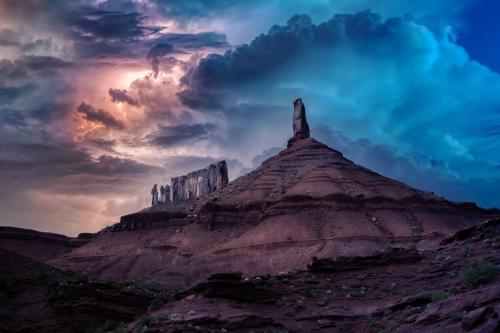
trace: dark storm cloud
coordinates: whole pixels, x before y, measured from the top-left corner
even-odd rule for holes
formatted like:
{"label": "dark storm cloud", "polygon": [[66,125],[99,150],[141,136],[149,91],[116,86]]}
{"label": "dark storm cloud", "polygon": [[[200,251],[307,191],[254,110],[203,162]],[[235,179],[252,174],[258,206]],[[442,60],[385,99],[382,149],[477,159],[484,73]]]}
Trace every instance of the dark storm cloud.
{"label": "dark storm cloud", "polygon": [[27,41],[23,41],[23,35],[19,32],[11,29],[5,28],[7,29],[0,29],[0,48],[15,48],[23,52],[27,52],[46,51],[51,49],[52,45],[50,39],[46,39],[40,38],[34,39]]}
{"label": "dark storm cloud", "polygon": [[159,43],[161,44],[157,44],[150,49],[146,56],[146,60],[151,64],[155,79],[158,76],[160,68],[159,69],[160,62],[160,58],[164,56],[173,52],[173,47],[171,44],[163,43]]}
{"label": "dark storm cloud", "polygon": [[245,175],[245,174],[250,172],[261,165],[264,161],[276,155],[285,148],[281,147],[273,147],[264,150],[259,154],[253,157],[252,159],[251,166],[249,167],[243,168],[241,169],[239,174],[240,176]]}
{"label": "dark storm cloud", "polygon": [[91,157],[87,151],[71,143],[46,142],[34,144],[22,143],[0,144],[0,177],[3,185],[14,186],[20,186],[20,188],[35,188],[53,185],[64,178],[64,184],[58,187],[66,192],[82,193],[82,189],[75,186],[82,183],[83,178],[87,183],[84,188],[90,190],[92,185],[95,192],[113,190],[107,187],[111,184],[132,181],[132,177],[161,173],[163,169],[158,167],[147,165],[133,160],[104,155],[95,158]]}
{"label": "dark storm cloud", "polygon": [[83,102],[77,107],[77,113],[81,114],[84,118],[90,121],[94,122],[98,122],[104,125],[109,128],[117,129],[119,130],[124,129],[124,125],[122,121],[121,121],[102,109],[97,109],[91,105]]}
{"label": "dark storm cloud", "polygon": [[19,35],[14,30],[8,29],[0,29],[0,46],[13,46],[17,47],[20,46]]}
{"label": "dark storm cloud", "polygon": [[292,57],[313,41],[316,27],[312,24],[310,16],[293,16],[285,26],[273,26],[267,34],[260,35],[249,44],[240,46],[232,50],[227,51],[224,55],[212,54],[200,61],[199,65],[184,77],[185,82],[194,87],[202,86],[209,88],[221,87],[225,84],[245,82],[250,79],[269,74],[278,67],[286,65],[286,61]]}
{"label": "dark storm cloud", "polygon": [[203,33],[191,34],[167,33],[154,40],[154,45],[149,49],[146,59],[151,65],[156,78],[160,69],[160,59],[168,54],[177,53],[186,53],[207,48],[221,48],[228,47],[226,36],[222,34],[213,32],[201,32]]}
{"label": "dark storm cloud", "polygon": [[117,140],[110,140],[99,138],[88,138],[84,141],[88,144],[89,144],[94,147],[111,153],[117,153],[114,149],[117,143]]}
{"label": "dark storm cloud", "polygon": [[[229,0],[217,0],[213,1],[195,0],[186,1],[164,0],[154,0],[154,10],[164,17],[173,17],[179,20],[188,20],[194,17],[200,17],[213,16],[238,5],[237,2]],[[122,4],[118,1],[111,1],[108,6],[115,7]],[[136,3],[134,8],[141,8],[141,3]]]}
{"label": "dark storm cloud", "polygon": [[19,64],[28,68],[35,71],[57,69],[70,68],[74,66],[74,63],[50,56],[23,56],[18,60]]}
{"label": "dark storm cloud", "polygon": [[208,91],[203,89],[202,90],[200,86],[195,88],[194,86],[189,89],[183,90],[177,93],[179,100],[187,107],[194,109],[222,109],[223,105],[222,101],[223,99],[221,95],[223,92]]}
{"label": "dark storm cloud", "polygon": [[29,93],[33,91],[36,87],[32,84],[26,84],[19,86],[3,86],[2,87],[0,83],[0,106],[7,104],[11,104],[19,98],[25,96]]}
{"label": "dark storm cloud", "polygon": [[189,88],[179,94],[182,102],[191,107],[195,108],[204,106],[208,108],[219,107],[218,103],[213,100],[217,98],[217,90],[223,90],[229,87],[242,86],[255,83],[256,81],[271,77],[295,60],[307,53],[313,51],[330,50],[334,47],[348,41],[350,46],[370,57],[377,57],[381,59],[395,56],[408,57],[408,61],[427,50],[419,50],[420,45],[415,44],[409,31],[411,24],[403,18],[391,18],[383,21],[379,15],[367,11],[355,14],[337,15],[325,22],[317,25],[313,24],[311,18],[306,15],[296,15],[289,19],[285,26],[274,26],[270,28],[267,34],[263,34],[254,39],[250,44],[240,46],[228,51],[224,55],[212,54],[201,60],[198,66],[193,68],[181,79]]}
{"label": "dark storm cloud", "polygon": [[125,12],[98,10],[91,8],[81,8],[66,18],[68,24],[69,22],[70,34],[75,38],[85,40],[106,39],[110,40],[115,39],[131,39],[140,38],[160,32],[163,28],[154,26],[147,26],[143,24],[144,16],[138,12],[123,13]]}
{"label": "dark storm cloud", "polygon": [[110,88],[108,92],[111,97],[113,102],[122,102],[127,103],[132,106],[139,106],[138,101],[129,95],[126,89],[118,89]]}
{"label": "dark storm cloud", "polygon": [[214,32],[203,32],[199,33],[193,34],[188,33],[184,34],[178,33],[166,33],[159,37],[156,42],[161,43],[165,43],[173,45],[178,49],[182,50],[191,49],[215,48],[228,47],[229,45],[225,35],[220,33]]}
{"label": "dark storm cloud", "polygon": [[388,146],[375,143],[368,139],[351,140],[341,132],[324,127],[315,127],[313,131],[317,139],[333,148],[342,152],[344,156],[359,164],[388,177],[402,181],[414,187],[424,190],[434,192],[451,200],[464,201],[472,201],[471,198],[485,208],[500,207],[500,197],[491,194],[489,190],[500,186],[500,174],[491,168],[489,178],[473,177],[469,179],[462,179],[451,176],[447,170],[448,166],[445,160],[438,160],[428,155],[417,155],[405,156],[398,154],[397,150]]}
{"label": "dark storm cloud", "polygon": [[215,128],[215,125],[210,123],[200,123],[196,124],[183,124],[171,126],[160,126],[157,131],[150,134],[146,137],[147,141],[155,145],[163,147],[170,147],[195,141],[206,139]]}

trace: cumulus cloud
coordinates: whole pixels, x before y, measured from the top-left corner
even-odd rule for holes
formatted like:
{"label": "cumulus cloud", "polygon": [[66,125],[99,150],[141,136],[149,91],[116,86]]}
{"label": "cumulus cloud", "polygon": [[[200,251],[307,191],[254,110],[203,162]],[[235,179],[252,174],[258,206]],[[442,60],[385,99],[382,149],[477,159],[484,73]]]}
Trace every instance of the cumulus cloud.
{"label": "cumulus cloud", "polygon": [[[480,130],[494,118],[500,105],[500,100],[495,92],[500,86],[500,76],[470,59],[465,50],[447,33],[437,34],[408,17],[385,18],[367,11],[354,14],[337,15],[322,23],[314,24],[309,17],[301,15],[292,17],[284,26],[274,26],[265,34],[258,36],[250,44],[237,47],[222,55],[214,54],[205,58],[183,78],[185,89],[179,93],[180,100],[187,106],[203,111],[211,110],[224,113],[227,118],[233,119],[233,110],[238,109],[242,101],[249,101],[253,104],[276,105],[288,109],[286,103],[299,96],[304,98],[313,125],[322,124],[345,133],[350,140],[366,139],[373,143],[372,150],[380,152],[380,147],[393,151],[394,155],[420,162],[419,169],[429,164],[434,165],[433,171],[456,183],[467,184],[472,179],[489,179],[498,160],[493,152],[495,144]],[[243,123],[249,119],[259,119],[260,126],[259,133],[283,133],[269,138],[268,145],[279,145],[278,139],[286,136],[287,127],[277,127],[267,120],[276,114],[277,107],[269,107],[257,112],[250,107],[240,115]],[[401,168],[399,174],[390,174],[400,179],[407,177],[408,168]],[[256,134],[243,125],[243,136]],[[477,196],[472,192],[468,200],[474,200]]]}
{"label": "cumulus cloud", "polygon": [[125,127],[122,121],[114,117],[114,116],[102,109],[98,109],[89,104],[83,102],[77,107],[76,111],[81,115],[87,120],[92,122],[96,122],[100,123],[109,128],[120,130],[124,129]]}

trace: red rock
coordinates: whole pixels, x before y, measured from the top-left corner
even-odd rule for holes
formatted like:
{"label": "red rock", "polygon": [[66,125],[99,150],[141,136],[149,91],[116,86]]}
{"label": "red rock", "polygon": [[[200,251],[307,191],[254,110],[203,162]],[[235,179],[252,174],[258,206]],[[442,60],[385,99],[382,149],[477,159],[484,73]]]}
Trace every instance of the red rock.
{"label": "red rock", "polygon": [[[463,228],[469,227],[488,218],[500,215],[499,211],[481,209],[472,204],[451,202],[427,192],[420,191],[375,173],[344,158],[341,153],[311,138],[297,139],[287,148],[247,175],[231,182],[225,187],[195,201],[161,206],[124,216],[121,222],[102,232],[89,243],[52,261],[58,267],[84,273],[94,277],[111,277],[117,279],[144,278],[173,287],[186,286],[213,273],[227,270],[240,271],[245,275],[271,274],[305,268],[313,256],[320,258],[325,257],[372,255],[392,244],[407,247],[414,243],[420,248],[433,248],[444,238]],[[180,226],[183,232],[176,233]]]}

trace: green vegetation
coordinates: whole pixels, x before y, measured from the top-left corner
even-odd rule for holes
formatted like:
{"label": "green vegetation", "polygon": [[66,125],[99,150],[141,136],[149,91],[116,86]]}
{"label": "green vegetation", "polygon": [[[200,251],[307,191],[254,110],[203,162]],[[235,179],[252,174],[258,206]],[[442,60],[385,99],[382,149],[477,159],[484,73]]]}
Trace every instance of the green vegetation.
{"label": "green vegetation", "polygon": [[405,288],[403,291],[403,295],[406,296],[411,296],[415,294],[415,290],[414,290],[410,288]]}
{"label": "green vegetation", "polygon": [[313,287],[311,285],[307,285],[303,288],[303,292],[304,296],[308,297],[312,297],[313,295]]}
{"label": "green vegetation", "polygon": [[338,327],[341,332],[352,332],[355,326],[355,324],[349,321],[343,321],[345,322],[341,322]]}
{"label": "green vegetation", "polygon": [[463,283],[468,286],[478,286],[490,282],[495,279],[496,273],[496,269],[495,265],[487,261],[483,260],[479,260],[463,267],[460,271],[460,278]]}
{"label": "green vegetation", "polygon": [[165,300],[161,298],[154,298],[150,303],[148,309],[148,311],[154,311],[158,309],[164,304],[165,304]]}
{"label": "green vegetation", "polygon": [[139,333],[143,331],[145,327],[146,328],[151,326],[156,322],[155,318],[152,317],[148,315],[146,315],[141,318],[137,327],[136,328],[135,332]]}
{"label": "green vegetation", "polygon": [[447,291],[441,291],[432,295],[431,300],[434,303],[444,300],[452,296],[453,295],[451,292]]}
{"label": "green vegetation", "polygon": [[116,332],[120,332],[124,329],[123,328],[121,323],[115,321],[107,320],[101,325],[97,327],[89,329],[85,332],[90,333],[101,333]]}

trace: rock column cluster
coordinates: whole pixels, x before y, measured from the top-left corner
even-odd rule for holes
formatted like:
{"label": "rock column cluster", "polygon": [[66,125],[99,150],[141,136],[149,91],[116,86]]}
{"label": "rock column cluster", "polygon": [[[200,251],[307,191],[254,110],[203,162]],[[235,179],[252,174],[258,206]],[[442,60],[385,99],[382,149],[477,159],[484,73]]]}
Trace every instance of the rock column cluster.
{"label": "rock column cluster", "polygon": [[228,184],[228,169],[225,161],[220,161],[210,165],[204,169],[198,170],[182,176],[171,178],[171,187],[170,198],[172,202],[195,199],[212,192]]}
{"label": "rock column cluster", "polygon": [[157,185],[155,184],[151,192],[153,197],[152,202],[152,206],[156,206],[160,203],[185,201],[188,200],[193,200],[201,197],[227,185],[229,181],[228,178],[228,171],[226,162],[225,160],[214,163],[203,169],[192,172],[186,175],[172,178],[170,185],[165,185],[160,187],[160,194],[158,200],[158,194]]}

